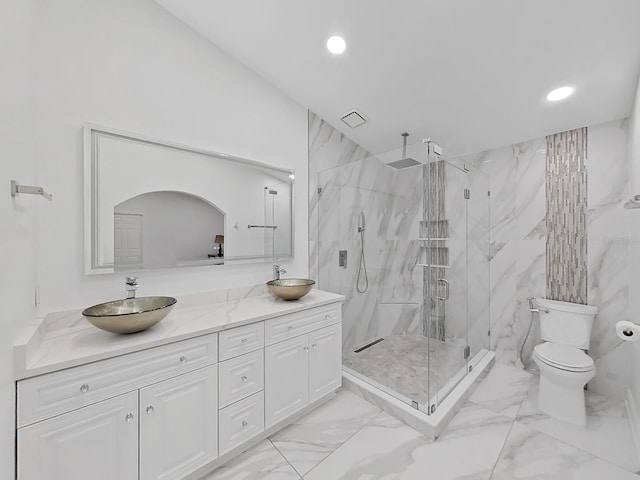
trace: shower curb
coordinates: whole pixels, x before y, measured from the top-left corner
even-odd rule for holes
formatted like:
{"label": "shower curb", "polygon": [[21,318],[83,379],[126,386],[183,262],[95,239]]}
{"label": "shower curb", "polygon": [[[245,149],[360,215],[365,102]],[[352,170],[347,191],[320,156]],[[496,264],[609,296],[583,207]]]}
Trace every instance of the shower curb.
{"label": "shower curb", "polygon": [[429,415],[408,405],[389,394],[359,378],[343,368],[342,375],[342,386],[370,403],[377,406],[392,416],[418,431],[431,440],[436,440],[472,393],[489,372],[495,361],[495,352],[487,351],[483,357],[466,376],[439,405],[435,413]]}

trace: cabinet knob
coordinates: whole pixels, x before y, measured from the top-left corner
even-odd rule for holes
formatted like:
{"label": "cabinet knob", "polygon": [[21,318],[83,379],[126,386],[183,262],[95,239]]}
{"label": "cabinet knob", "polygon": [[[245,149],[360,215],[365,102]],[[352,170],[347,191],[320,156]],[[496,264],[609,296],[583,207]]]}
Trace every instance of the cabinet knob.
{"label": "cabinet knob", "polygon": [[242,382],[246,382],[248,380],[247,376],[243,376],[245,375],[241,376],[241,378]]}
{"label": "cabinet knob", "polygon": [[315,344],[312,344],[312,348],[315,349],[317,348],[317,344],[313,343]]}
{"label": "cabinet knob", "polygon": [[241,341],[242,344],[246,344],[248,340],[246,339],[248,338],[242,338]]}
{"label": "cabinet knob", "polygon": [[288,328],[287,326],[288,331],[292,331],[293,330],[293,326],[292,325],[288,325]]}
{"label": "cabinet knob", "polygon": [[131,422],[134,418],[134,414],[130,412],[125,416],[125,421],[127,422]]}
{"label": "cabinet knob", "polygon": [[150,405],[146,407],[146,412],[147,414],[151,414],[154,410],[154,407],[151,405]]}
{"label": "cabinet knob", "polygon": [[242,423],[242,427],[245,428],[248,426],[248,422],[245,420],[243,420]]}
{"label": "cabinet knob", "polygon": [[88,384],[84,384],[80,387],[80,391],[83,393],[87,393],[88,392],[90,388]]}
{"label": "cabinet knob", "polygon": [[331,317],[328,313],[326,316],[325,314],[325,319],[328,320],[332,319],[331,318]]}
{"label": "cabinet knob", "polygon": [[307,347],[303,347],[303,348],[305,352],[309,352],[309,348]]}
{"label": "cabinet knob", "polygon": [[187,357],[185,356],[181,356],[179,360],[182,363],[186,363],[187,361]]}

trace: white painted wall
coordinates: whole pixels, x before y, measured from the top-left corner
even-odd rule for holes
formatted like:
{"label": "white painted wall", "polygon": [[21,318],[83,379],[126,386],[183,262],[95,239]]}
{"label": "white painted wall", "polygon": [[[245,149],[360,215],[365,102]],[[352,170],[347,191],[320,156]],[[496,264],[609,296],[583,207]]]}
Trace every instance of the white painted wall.
{"label": "white painted wall", "polygon": [[37,208],[46,215],[47,200],[29,195],[22,195],[14,199],[9,194],[9,183],[12,178],[26,185],[37,184],[35,152],[31,135],[34,115],[32,96],[31,52],[29,39],[32,32],[32,4],[21,0],[0,1],[0,57],[2,61],[2,72],[0,79],[0,270],[0,356],[0,479],[14,479],[14,397],[12,342],[17,330],[34,316],[35,252]]}
{"label": "white painted wall", "polygon": [[181,261],[208,261],[208,254],[214,254],[213,250],[215,235],[224,235],[224,215],[213,206],[197,197],[180,192],[163,191],[144,194],[118,204],[115,208],[115,213],[137,214],[142,216],[142,246],[143,268],[165,268],[174,266]]}
{"label": "white painted wall", "polygon": [[[40,313],[83,306],[123,296],[124,277],[119,274],[86,277],[83,273],[83,235],[82,126],[86,121],[167,140],[253,159],[279,167],[296,169],[295,193],[296,259],[285,266],[291,276],[307,276],[307,114],[305,109],[212,45],[151,0],[61,0],[56,2],[39,2],[35,8],[37,79],[37,126],[34,138],[41,163],[39,173],[41,181],[57,196],[39,220],[42,240],[38,242],[38,277],[41,294]],[[139,294],[181,294],[264,282],[271,277],[270,263],[217,267],[195,267],[141,274]]]}

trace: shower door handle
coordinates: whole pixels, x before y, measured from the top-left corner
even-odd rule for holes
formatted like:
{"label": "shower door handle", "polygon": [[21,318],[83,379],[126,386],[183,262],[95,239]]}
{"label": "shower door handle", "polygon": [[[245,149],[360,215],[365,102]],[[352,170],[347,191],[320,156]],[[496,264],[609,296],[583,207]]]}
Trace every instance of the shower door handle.
{"label": "shower door handle", "polygon": [[449,299],[449,281],[443,278],[439,278],[437,279],[436,280],[436,284],[441,283],[443,284],[445,288],[445,292],[444,296],[441,296],[437,295],[437,299],[440,300],[445,301]]}

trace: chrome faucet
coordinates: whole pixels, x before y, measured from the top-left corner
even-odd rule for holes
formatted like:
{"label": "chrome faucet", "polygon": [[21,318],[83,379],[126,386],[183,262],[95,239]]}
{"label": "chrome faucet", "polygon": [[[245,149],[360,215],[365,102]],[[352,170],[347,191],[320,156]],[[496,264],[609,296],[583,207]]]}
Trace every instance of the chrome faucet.
{"label": "chrome faucet", "polygon": [[287,273],[287,271],[279,265],[273,265],[273,268],[274,280],[279,280],[281,279],[281,275]]}
{"label": "chrome faucet", "polygon": [[126,277],[125,283],[126,293],[126,299],[131,299],[136,297],[136,292],[139,287],[138,277],[133,276],[129,277]]}

